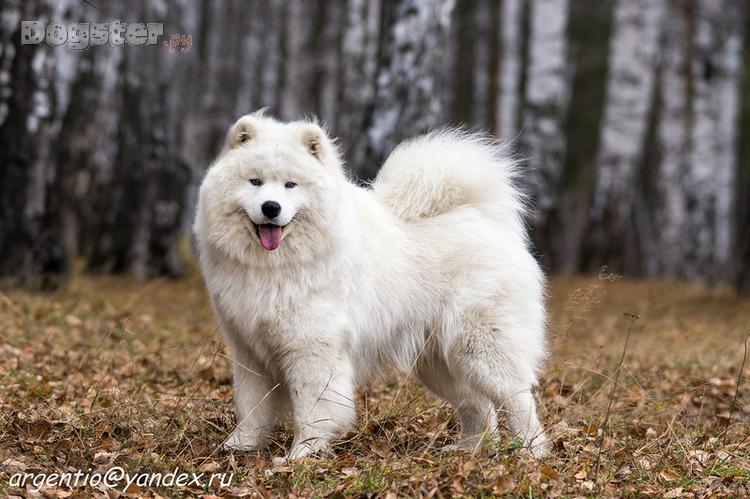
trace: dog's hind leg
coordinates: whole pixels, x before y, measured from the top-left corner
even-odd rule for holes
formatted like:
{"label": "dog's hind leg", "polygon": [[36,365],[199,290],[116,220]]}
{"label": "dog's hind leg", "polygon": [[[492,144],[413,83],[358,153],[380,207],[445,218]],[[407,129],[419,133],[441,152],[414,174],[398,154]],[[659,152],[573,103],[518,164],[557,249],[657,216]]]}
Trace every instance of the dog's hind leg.
{"label": "dog's hind leg", "polygon": [[481,445],[484,438],[495,434],[497,427],[496,411],[493,403],[487,398],[474,395],[467,395],[462,399],[452,403],[461,424],[461,432],[458,440],[455,445],[460,448],[471,450],[475,450]]}
{"label": "dog's hind leg", "polygon": [[460,422],[461,430],[459,438],[455,445],[447,446],[443,449],[447,451],[459,448],[473,450],[477,449],[480,445],[484,436],[494,434],[497,426],[496,410],[491,400],[471,389],[471,387],[460,383],[451,375],[446,364],[442,360],[434,359],[428,363],[424,362],[419,364],[416,372],[417,378],[429,389],[452,405]]}
{"label": "dog's hind leg", "polygon": [[509,391],[504,394],[504,400],[503,407],[508,411],[508,420],[512,433],[522,440],[525,445],[529,447],[534,455],[539,458],[546,456],[550,449],[550,443],[547,438],[542,425],[538,418],[536,405],[530,386],[516,391]]}
{"label": "dog's hind leg", "polygon": [[462,334],[457,336],[449,352],[449,365],[454,375],[477,392],[491,400],[498,407],[502,407],[508,411],[508,419],[511,430],[537,458],[545,456],[549,450],[549,443],[537,415],[536,405],[531,390],[535,382],[534,364],[535,358],[524,349],[525,336],[513,331],[504,331],[496,325],[480,321],[472,321],[469,328]]}

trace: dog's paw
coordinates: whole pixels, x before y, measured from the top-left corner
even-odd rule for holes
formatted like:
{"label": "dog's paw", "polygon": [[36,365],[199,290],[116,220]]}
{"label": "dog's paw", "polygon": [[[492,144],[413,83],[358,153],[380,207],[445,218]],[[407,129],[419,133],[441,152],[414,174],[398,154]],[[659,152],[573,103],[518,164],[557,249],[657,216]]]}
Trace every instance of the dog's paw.
{"label": "dog's paw", "polygon": [[306,444],[301,444],[299,445],[294,445],[290,451],[287,457],[288,461],[298,460],[308,456],[322,449],[322,446],[313,446]]}
{"label": "dog's paw", "polygon": [[288,464],[292,461],[298,460],[308,456],[312,454],[312,451],[308,447],[302,446],[297,447],[293,447],[289,454],[284,456],[274,457],[272,460],[272,464],[276,466],[282,466]]}
{"label": "dog's paw", "polygon": [[258,440],[253,436],[236,428],[235,431],[226,439],[222,445],[222,448],[226,450],[231,450],[245,452],[255,451],[259,449]]}
{"label": "dog's paw", "polygon": [[530,442],[528,448],[534,458],[538,459],[542,459],[548,456],[552,449],[552,443],[545,434],[539,435]]}
{"label": "dog's paw", "polygon": [[294,443],[288,455],[281,458],[275,458],[274,463],[278,459],[280,463],[293,461],[302,459],[306,457],[315,456],[334,456],[327,441],[322,437],[308,439],[303,443]]}

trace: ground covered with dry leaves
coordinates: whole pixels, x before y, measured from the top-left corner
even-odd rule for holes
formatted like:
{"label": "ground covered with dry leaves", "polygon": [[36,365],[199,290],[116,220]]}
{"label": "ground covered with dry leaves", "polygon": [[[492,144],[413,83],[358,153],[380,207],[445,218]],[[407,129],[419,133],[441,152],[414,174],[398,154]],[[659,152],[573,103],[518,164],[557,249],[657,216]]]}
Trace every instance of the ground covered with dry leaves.
{"label": "ground covered with dry leaves", "polygon": [[[196,272],[180,281],[157,280],[144,284],[108,277],[76,277],[68,290],[51,295],[16,292],[0,294],[0,491],[11,495],[60,497],[97,495],[178,496],[436,496],[658,496],[663,497],[750,496],[750,360],[741,375],[744,339],[750,331],[750,301],[725,292],[679,283],[652,283],[603,278],[555,279],[550,286],[550,331],[552,354],[538,394],[542,417],[554,438],[554,455],[540,463],[527,456],[506,432],[475,453],[436,451],[457,436],[457,423],[450,408],[404,376],[396,374],[360,393],[357,429],[334,447],[335,456],[276,466],[270,460],[290,445],[290,429],[280,429],[269,452],[250,454],[226,452],[219,447],[234,426],[230,369],[199,277]],[[121,484],[110,490],[104,485],[35,487],[30,480],[41,474],[87,472],[90,477],[117,467],[129,473],[163,473],[162,486]],[[175,470],[200,476],[199,484],[169,485],[166,476]],[[205,482],[215,472],[231,483]],[[30,477],[24,487],[18,486],[23,475]]]}

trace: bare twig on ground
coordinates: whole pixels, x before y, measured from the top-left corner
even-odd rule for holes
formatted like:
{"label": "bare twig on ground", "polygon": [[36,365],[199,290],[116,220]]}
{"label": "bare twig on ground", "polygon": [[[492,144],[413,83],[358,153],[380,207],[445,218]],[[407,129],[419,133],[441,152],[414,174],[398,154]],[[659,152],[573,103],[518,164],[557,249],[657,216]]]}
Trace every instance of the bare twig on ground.
{"label": "bare twig on ground", "polygon": [[602,432],[598,445],[598,449],[594,466],[594,482],[597,483],[598,474],[601,460],[600,459],[605,437],[607,436],[607,427],[617,392],[619,376],[622,368],[627,351],[631,335],[635,324],[639,318],[638,314],[628,313],[623,314],[629,318],[629,322],[625,342],[621,354],[620,359],[615,371],[615,375],[612,388],[610,395],[606,412],[602,424],[600,425]]}

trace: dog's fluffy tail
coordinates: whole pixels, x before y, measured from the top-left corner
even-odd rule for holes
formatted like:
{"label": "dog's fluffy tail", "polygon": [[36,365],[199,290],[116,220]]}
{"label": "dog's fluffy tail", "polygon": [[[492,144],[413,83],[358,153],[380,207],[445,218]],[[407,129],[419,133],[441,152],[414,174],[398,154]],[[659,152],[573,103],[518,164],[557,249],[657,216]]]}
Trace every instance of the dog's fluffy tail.
{"label": "dog's fluffy tail", "polygon": [[487,135],[468,133],[459,130],[449,129],[432,132],[399,145],[387,159],[373,184],[374,192],[381,202],[392,209],[400,219],[411,220],[436,216],[464,206],[471,206],[488,218],[502,224],[504,228],[524,237],[524,226],[525,198],[515,184],[519,164],[511,159],[504,147]]}

